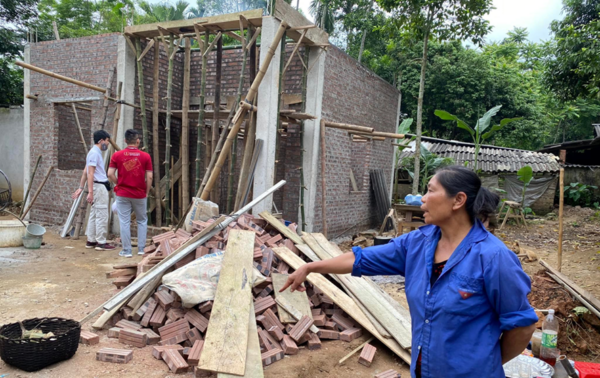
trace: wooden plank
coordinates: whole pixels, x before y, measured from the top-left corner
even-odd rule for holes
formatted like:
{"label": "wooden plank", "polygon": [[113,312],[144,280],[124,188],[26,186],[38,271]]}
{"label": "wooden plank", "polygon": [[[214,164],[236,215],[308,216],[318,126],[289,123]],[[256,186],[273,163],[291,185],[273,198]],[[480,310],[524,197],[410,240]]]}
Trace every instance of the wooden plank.
{"label": "wooden plank", "polygon": [[199,365],[199,369],[237,375],[244,375],[246,362],[246,351],[248,343],[248,321],[252,306],[251,282],[253,269],[252,264],[255,234],[251,231],[231,230],[229,234],[227,249],[223,259],[220,275],[204,346]]}
{"label": "wooden plank", "polygon": [[354,192],[357,192],[358,190],[358,189],[354,174],[352,169],[350,169],[350,178],[352,187]]}
{"label": "wooden plank", "polygon": [[[276,0],[274,16],[279,20],[287,22],[291,28],[297,28],[302,26],[313,25],[313,23],[311,22],[289,4],[282,0]],[[307,45],[313,45],[328,44],[329,35],[326,32],[319,28],[306,29],[307,33],[303,40],[304,40]],[[295,41],[299,41],[302,31],[299,29],[290,29],[286,31],[286,36],[291,38]]]}
{"label": "wooden plank", "polygon": [[263,9],[253,9],[248,11],[198,18],[148,24],[129,26],[125,28],[125,34],[128,35],[132,34],[143,37],[150,38],[161,36],[157,28],[159,26],[166,30],[170,33],[179,35],[189,33],[194,33],[194,23],[199,24],[200,30],[202,30],[204,25],[209,24],[218,24],[217,26],[224,30],[239,30],[239,16],[241,15],[248,19],[253,19],[248,21],[255,26],[261,26]]}
{"label": "wooden plank", "polygon": [[[312,313],[306,292],[307,291],[297,291],[291,292],[287,290],[282,293],[278,292],[286,283],[288,275],[273,273],[271,274],[275,294],[275,298],[283,297],[303,315],[306,315],[312,318]],[[278,312],[279,318],[282,323],[296,323],[296,319],[279,305],[278,306]]]}
{"label": "wooden plank", "polygon": [[546,269],[561,280],[578,294],[597,310],[600,311],[600,302],[593,294],[577,285],[577,284],[556,269],[552,267],[544,261],[540,259],[539,263]]}
{"label": "wooden plank", "polygon": [[[295,308],[288,302],[287,301],[285,297],[282,296],[276,299],[277,303],[289,313],[298,321],[305,315]],[[312,332],[316,333],[320,330],[314,325],[313,324],[310,328]],[[312,318],[312,314],[311,312],[311,316]]]}
{"label": "wooden plank", "polygon": [[[264,378],[263,366],[261,356],[260,344],[257,330],[256,319],[253,311],[250,311],[248,325],[248,341],[246,351],[246,361],[244,377],[249,378]],[[240,376],[222,373],[218,373],[218,378],[235,378]]]}
{"label": "wooden plank", "polygon": [[[390,334],[404,348],[409,348],[411,345],[411,335],[410,320],[400,313],[387,301],[368,283],[363,278],[346,275],[336,275],[343,283],[359,300],[362,304],[371,314]],[[335,247],[321,234],[315,233],[313,234],[304,234],[303,239],[322,260],[340,256],[343,252]]]}
{"label": "wooden plank", "polygon": [[[366,330],[378,339],[392,351],[408,364],[411,363],[410,353],[402,348],[395,339],[387,339],[381,335],[352,299],[322,275],[316,273],[312,273],[307,276],[307,280],[322,291],[326,295],[330,298],[342,309]],[[298,256],[285,247],[278,247],[273,249],[276,254],[294,269],[298,269],[307,263]]]}
{"label": "wooden plank", "polygon": [[303,240],[297,234],[293,232],[287,227],[279,220],[273,216],[270,212],[266,211],[262,211],[259,215],[275,228],[279,232],[288,239],[290,239],[296,244],[305,244]]}

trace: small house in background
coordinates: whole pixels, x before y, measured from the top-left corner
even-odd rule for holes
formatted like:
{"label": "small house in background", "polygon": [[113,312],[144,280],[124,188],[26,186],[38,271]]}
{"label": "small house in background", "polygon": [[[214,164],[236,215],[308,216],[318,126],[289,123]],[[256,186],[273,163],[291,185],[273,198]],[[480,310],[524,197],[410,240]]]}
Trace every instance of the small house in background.
{"label": "small house in background", "polygon": [[[532,167],[534,174],[534,179],[527,188],[525,207],[530,207],[537,215],[544,215],[554,210],[554,200],[560,165],[557,156],[550,153],[523,150],[487,145],[482,145],[479,152],[478,167],[484,186],[493,190],[497,188],[506,191],[506,194],[500,193],[501,198],[521,202],[522,184],[517,177],[517,171],[524,166],[528,165]],[[433,153],[440,157],[453,159],[455,164],[461,166],[474,167],[475,144],[471,143],[427,137],[422,137],[422,143]],[[411,192],[412,184],[406,171],[399,165],[398,170],[398,182],[395,186],[394,199],[401,199]],[[405,157],[410,157],[414,152],[414,142],[411,142],[412,148],[406,148],[400,155],[400,161]]]}
{"label": "small house in background", "polygon": [[[549,153],[559,157],[560,161],[564,163],[565,169],[565,186],[574,183],[579,183],[598,186],[600,182],[600,124],[593,124],[594,138],[585,140],[574,141],[570,141],[558,144],[548,145],[538,152]],[[600,195],[600,191],[596,190],[595,196]]]}

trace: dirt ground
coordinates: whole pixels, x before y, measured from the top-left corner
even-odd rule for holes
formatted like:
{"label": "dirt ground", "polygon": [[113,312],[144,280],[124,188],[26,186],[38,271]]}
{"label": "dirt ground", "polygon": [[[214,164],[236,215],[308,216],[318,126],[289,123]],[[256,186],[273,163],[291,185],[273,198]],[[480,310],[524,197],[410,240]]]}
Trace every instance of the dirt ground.
{"label": "dirt ground", "polygon": [[[114,264],[133,261],[137,262],[141,257],[135,256],[131,259],[120,258],[117,252],[101,252],[84,248],[85,240],[74,241],[61,239],[58,235],[58,228],[49,229],[44,239],[46,244],[40,250],[29,250],[22,248],[0,248],[0,325],[35,317],[56,316],[79,320],[117,292],[110,280],[105,278],[105,273],[111,271]],[[265,377],[297,378],[308,378],[318,376],[325,378],[344,377],[370,377],[389,369],[395,369],[404,376],[408,376],[408,366],[377,341],[372,344],[378,349],[373,364],[369,367],[358,364],[358,353],[341,365],[337,361],[368,339],[369,334],[350,342],[323,340],[322,350],[312,351],[302,347],[297,355],[289,356],[265,368]],[[124,348],[123,344],[107,337],[107,330],[97,332],[100,336],[100,344],[93,346],[80,345],[76,354],[72,359],[54,365],[35,373],[27,373],[11,367],[0,361],[0,377],[7,373],[7,378],[20,377],[50,377],[54,378],[79,377],[192,377],[193,373],[175,375],[170,373],[165,363],[154,359],[151,354],[151,346],[142,349],[134,348],[133,360],[125,365],[95,361],[95,352],[103,347]],[[82,329],[90,329],[91,325],[87,323]]]}

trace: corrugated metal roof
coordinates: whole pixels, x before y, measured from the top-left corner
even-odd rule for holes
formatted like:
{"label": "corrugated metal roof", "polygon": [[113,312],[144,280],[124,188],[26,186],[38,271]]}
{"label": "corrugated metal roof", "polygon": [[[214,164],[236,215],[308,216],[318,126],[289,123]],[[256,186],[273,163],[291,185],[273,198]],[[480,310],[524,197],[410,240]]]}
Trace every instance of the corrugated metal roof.
{"label": "corrugated metal roof", "polygon": [[[522,166],[530,165],[535,173],[559,172],[560,167],[558,157],[550,153],[545,153],[525,150],[509,149],[501,147],[485,146],[480,149],[478,161],[479,169],[487,173],[516,173]],[[474,145],[463,142],[456,144],[451,141],[443,141],[439,139],[428,138],[424,137],[423,141],[429,150],[440,157],[449,157],[455,160],[455,164],[463,166],[467,162],[467,167],[474,168],[474,155],[475,149]],[[400,157],[410,157],[413,153],[414,147],[411,149],[407,148],[401,153]]]}

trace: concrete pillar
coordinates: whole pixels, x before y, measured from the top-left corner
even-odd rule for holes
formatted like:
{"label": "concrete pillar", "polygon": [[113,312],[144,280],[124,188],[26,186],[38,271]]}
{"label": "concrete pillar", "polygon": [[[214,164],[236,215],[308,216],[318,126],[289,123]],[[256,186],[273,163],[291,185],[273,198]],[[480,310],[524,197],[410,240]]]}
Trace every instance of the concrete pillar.
{"label": "concrete pillar", "polygon": [[[135,99],[136,55],[121,34],[118,38],[117,82],[123,82],[121,98],[130,103],[134,103]],[[125,130],[133,128],[135,115],[134,108],[123,104],[121,111],[117,135],[113,137],[119,147],[123,148],[125,146],[124,137]],[[107,132],[112,133],[112,128],[107,128]]]}
{"label": "concrete pillar", "polygon": [[[31,166],[30,133],[30,122],[31,100],[24,98],[24,134],[23,141],[24,139],[23,160],[23,188],[27,188],[29,184],[31,172]],[[24,69],[24,96],[30,93],[30,83],[31,71],[27,69]],[[30,45],[26,44],[24,51],[24,63],[30,63]],[[29,212],[25,218],[29,219]],[[24,209],[27,204],[23,204]]]}
{"label": "concrete pillar", "polygon": [[[263,193],[274,184],[275,172],[276,140],[276,135],[278,127],[278,100],[281,45],[279,44],[258,90],[257,105],[257,122],[256,139],[263,140],[263,146],[259,155],[254,176],[253,193],[254,198]],[[280,24],[274,17],[263,17],[261,36],[260,62],[264,61],[270,45]],[[271,211],[273,200],[272,194],[253,208],[253,214],[257,214],[263,211]]]}
{"label": "concrete pillar", "polygon": [[[320,127],[325,70],[326,52],[320,53],[320,48],[312,47],[310,52],[308,66],[312,68],[307,78],[306,113],[310,114],[318,118],[314,120],[306,120],[304,124],[303,144],[304,146],[303,165],[305,186],[304,197],[306,229],[307,232],[313,232],[314,228],[314,217],[315,211],[318,179],[320,150]],[[301,222],[301,216],[299,211],[299,218],[298,222]]]}

